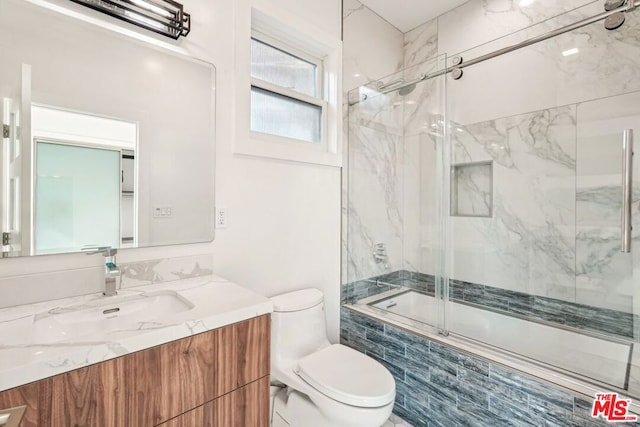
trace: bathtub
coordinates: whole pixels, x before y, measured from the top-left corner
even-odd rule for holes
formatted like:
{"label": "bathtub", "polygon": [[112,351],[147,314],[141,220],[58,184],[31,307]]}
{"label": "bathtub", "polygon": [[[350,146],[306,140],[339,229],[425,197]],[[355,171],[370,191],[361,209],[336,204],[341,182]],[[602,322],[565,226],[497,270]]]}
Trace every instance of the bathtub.
{"label": "bathtub", "polygon": [[[582,331],[571,330],[494,311],[464,303],[450,302],[448,307],[449,331],[453,334],[517,355],[580,379],[613,386],[622,389],[627,389],[629,379],[630,359],[633,349],[632,343]],[[412,290],[391,291],[360,302],[372,311],[388,319],[389,315],[402,323],[420,327],[420,324],[431,329],[437,324],[438,302],[434,297]]]}

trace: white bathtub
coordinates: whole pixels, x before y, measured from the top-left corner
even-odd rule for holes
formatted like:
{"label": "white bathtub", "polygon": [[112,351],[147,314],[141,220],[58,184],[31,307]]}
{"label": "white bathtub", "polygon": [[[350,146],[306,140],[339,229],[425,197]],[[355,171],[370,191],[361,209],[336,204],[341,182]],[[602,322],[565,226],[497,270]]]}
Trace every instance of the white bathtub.
{"label": "white bathtub", "polygon": [[[587,378],[623,389],[627,387],[628,367],[632,345],[628,343],[535,322],[468,305],[451,302],[448,307],[449,331],[454,334],[473,339],[481,343],[502,349]],[[367,301],[367,305],[415,321],[430,325],[436,325],[437,315],[437,300],[433,297],[409,290],[395,295]]]}

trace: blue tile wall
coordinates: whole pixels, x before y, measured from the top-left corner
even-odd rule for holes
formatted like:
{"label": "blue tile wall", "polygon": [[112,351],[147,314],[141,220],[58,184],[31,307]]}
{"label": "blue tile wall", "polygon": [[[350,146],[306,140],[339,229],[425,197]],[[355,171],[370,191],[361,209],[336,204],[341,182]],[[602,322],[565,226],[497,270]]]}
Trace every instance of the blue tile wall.
{"label": "blue tile wall", "polygon": [[[591,402],[541,380],[427,339],[342,307],[341,312],[341,343],[370,356],[384,365],[394,376],[397,390],[394,413],[417,427],[453,427],[470,426],[489,427],[512,426],[588,427],[605,426],[611,424],[590,417]],[[640,422],[618,424],[640,426]]]}
{"label": "blue tile wall", "polygon": [[[640,324],[640,319],[632,314],[600,308],[544,297],[462,281],[450,280],[450,296],[451,300],[501,311],[507,314],[515,314],[525,316],[532,321],[541,321],[628,338],[633,338],[634,324]],[[363,298],[382,293],[400,285],[430,295],[435,295],[435,277],[430,275],[403,270],[344,285],[342,291],[342,303],[352,304]]]}

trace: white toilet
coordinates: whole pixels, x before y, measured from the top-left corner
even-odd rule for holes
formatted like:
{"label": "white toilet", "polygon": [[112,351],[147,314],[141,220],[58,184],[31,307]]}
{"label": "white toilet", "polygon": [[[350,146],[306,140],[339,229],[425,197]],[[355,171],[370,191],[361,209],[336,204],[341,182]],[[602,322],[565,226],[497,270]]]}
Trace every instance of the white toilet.
{"label": "white toilet", "polygon": [[272,411],[272,427],[378,427],[384,424],[392,412],[395,395],[395,382],[389,371],[382,365],[368,356],[340,344],[331,345],[327,339],[326,334],[323,293],[316,289],[306,289],[273,297],[274,311],[272,318],[271,379],[287,386],[275,394]]}

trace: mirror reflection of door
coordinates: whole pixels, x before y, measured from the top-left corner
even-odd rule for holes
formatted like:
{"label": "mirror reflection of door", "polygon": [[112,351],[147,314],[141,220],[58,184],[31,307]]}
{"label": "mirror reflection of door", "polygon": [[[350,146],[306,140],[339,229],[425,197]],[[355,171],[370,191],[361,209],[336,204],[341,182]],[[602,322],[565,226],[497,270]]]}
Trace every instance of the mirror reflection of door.
{"label": "mirror reflection of door", "polygon": [[[34,138],[34,145],[33,250],[34,255],[65,252],[76,252],[89,247],[108,246],[118,248],[131,246],[136,243],[136,197],[135,162],[137,130],[136,124],[82,113],[35,105],[32,109],[32,126]],[[100,134],[94,133],[99,128]]]}
{"label": "mirror reflection of door", "polygon": [[4,98],[1,105],[2,129],[2,147],[0,151],[0,189],[2,214],[2,257],[21,256],[21,177],[22,164],[20,138],[20,112],[18,102],[9,98]]}
{"label": "mirror reflection of door", "polygon": [[34,232],[35,254],[44,254],[56,252],[78,251],[84,247],[97,246],[119,247],[120,227],[120,151],[66,143],[36,141],[35,214]]}

